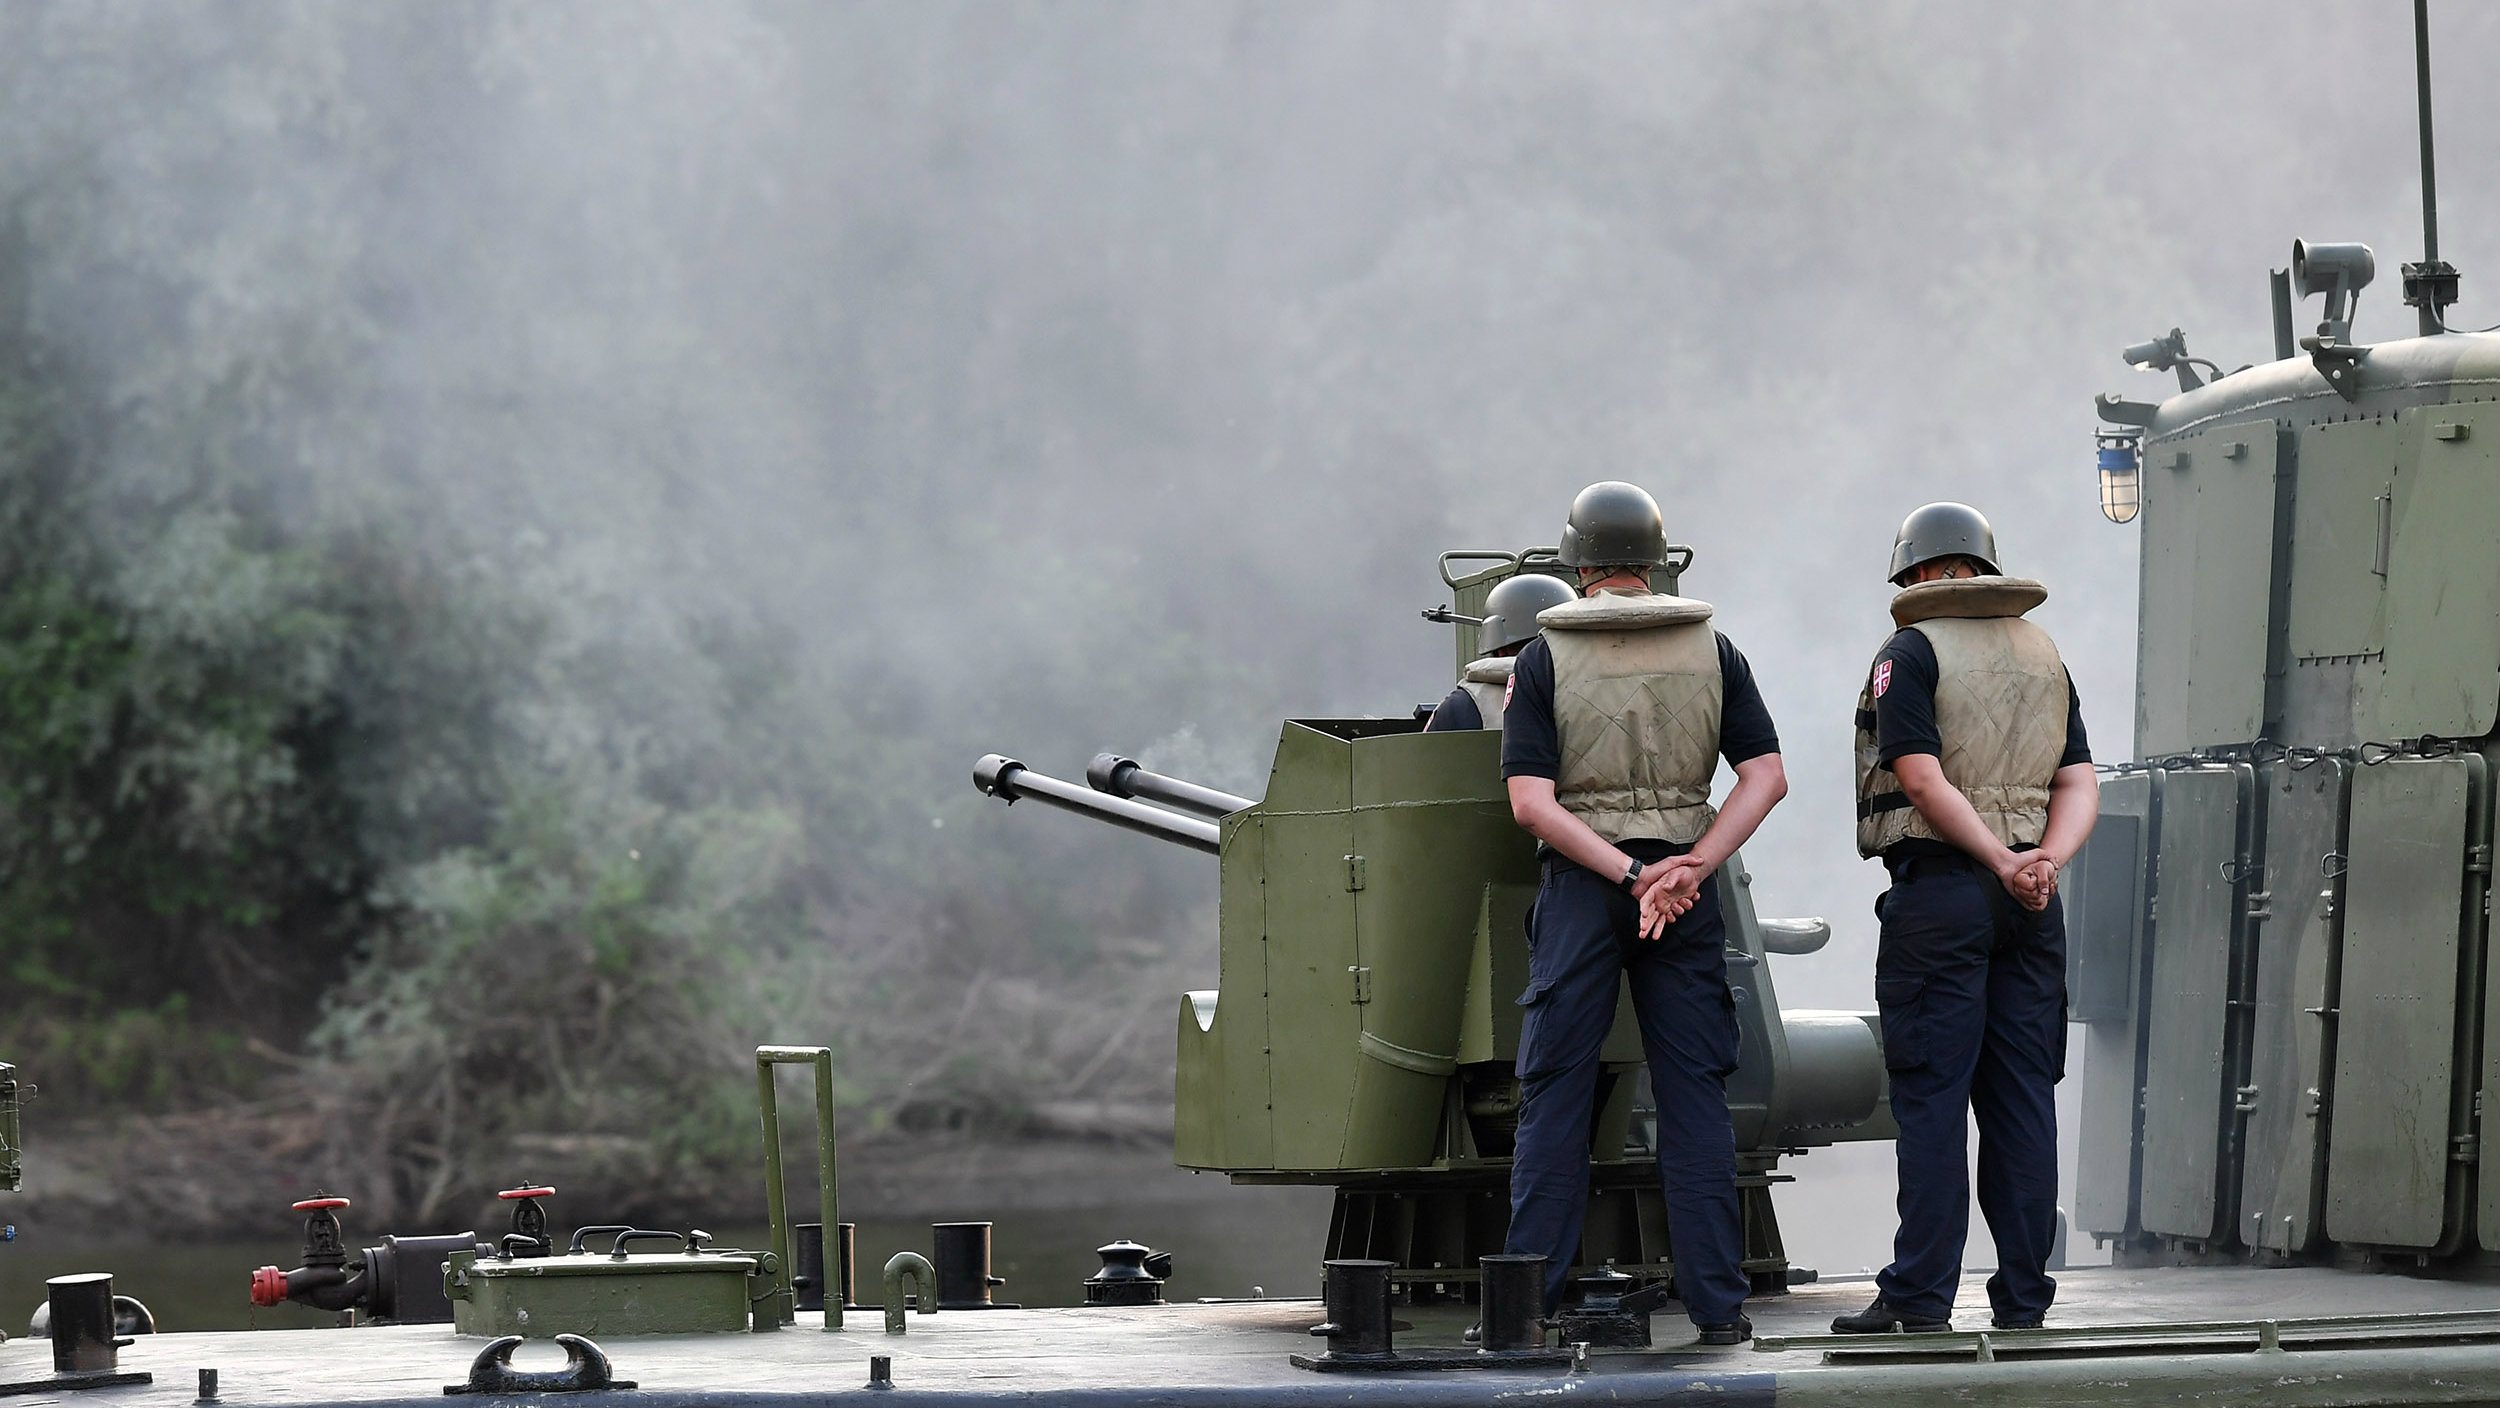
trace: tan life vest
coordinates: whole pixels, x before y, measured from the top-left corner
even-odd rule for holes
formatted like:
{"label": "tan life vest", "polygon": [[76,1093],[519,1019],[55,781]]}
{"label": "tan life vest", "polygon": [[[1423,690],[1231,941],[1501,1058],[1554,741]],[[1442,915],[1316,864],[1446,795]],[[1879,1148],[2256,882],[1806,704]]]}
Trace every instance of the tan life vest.
{"label": "tan life vest", "polygon": [[[2021,617],[2047,599],[2044,586],[2021,578],[1985,577],[1941,580],[1911,586],[1895,596],[1891,610],[1897,626],[1919,631],[1933,645],[1938,667],[1935,709],[1942,775],[1967,798],[1991,833],[2008,846],[2038,845],[2045,831],[2051,780],[2064,753],[2070,689],[2067,672],[2049,634]],[[1873,857],[1906,838],[1942,839],[1902,792],[1896,774],[1878,760],[1872,670],[1860,696],[1856,720],[1857,840],[1861,856]]]}
{"label": "tan life vest", "polygon": [[1643,837],[1686,845],[1698,839],[1715,815],[1708,798],[1718,759],[1723,685],[1710,605],[1685,598],[1606,589],[1591,597],[1549,608],[1538,616],[1554,665],[1554,714],[1561,752],[1555,795],[1560,804],[1612,843]]}
{"label": "tan life vest", "polygon": [[1503,712],[1510,680],[1515,668],[1516,657],[1486,657],[1470,662],[1462,677],[1461,686],[1476,704],[1480,715],[1480,727],[1499,732],[1503,725]]}

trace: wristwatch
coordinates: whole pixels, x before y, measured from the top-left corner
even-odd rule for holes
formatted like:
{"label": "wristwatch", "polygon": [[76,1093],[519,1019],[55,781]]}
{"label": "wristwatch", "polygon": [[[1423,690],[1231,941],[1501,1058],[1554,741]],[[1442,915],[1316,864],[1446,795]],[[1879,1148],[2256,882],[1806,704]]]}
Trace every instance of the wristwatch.
{"label": "wristwatch", "polygon": [[1645,869],[1645,863],[1633,858],[1628,869],[1618,882],[1619,886],[1628,893],[1632,890],[1634,884]]}

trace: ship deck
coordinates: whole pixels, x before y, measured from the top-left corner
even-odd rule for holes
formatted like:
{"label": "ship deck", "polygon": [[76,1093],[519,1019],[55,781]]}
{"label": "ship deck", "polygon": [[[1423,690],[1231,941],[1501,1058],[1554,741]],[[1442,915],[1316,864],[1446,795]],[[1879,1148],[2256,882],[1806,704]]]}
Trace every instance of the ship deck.
{"label": "ship deck", "polygon": [[[1673,1305],[1654,1317],[1655,1349],[1595,1352],[1583,1368],[1315,1373],[1288,1363],[1324,1347],[1305,1332],[1322,1317],[1316,1300],[1204,1302],[1135,1309],[1031,1309],[913,1315],[906,1335],[887,1335],[879,1312],[853,1311],[841,1333],[827,1333],[813,1314],[774,1334],[611,1337],[602,1343],[615,1372],[637,1405],[797,1405],[866,1397],[871,1355],[891,1356],[894,1394],[933,1403],[1209,1408],[1378,1402],[1411,1408],[1558,1397],[1631,1403],[1796,1404],[1979,1400],[1995,1403],[2144,1403],[2172,1396],[2212,1404],[2500,1403],[2500,1284],[2312,1268],[2088,1268],[2065,1272],[2047,1331],[1833,1339],[1824,1334],[1831,1315],[1860,1306],[1872,1292],[1866,1279],[1822,1283],[1751,1303],[1757,1345],[1701,1349]],[[438,1325],[142,1336],[120,1352],[120,1369],[152,1372],[153,1384],[24,1394],[1,1402],[171,1408],[194,1403],[202,1368],[219,1371],[219,1402],[239,1408],[443,1403],[445,1386],[462,1383],[483,1342]],[[1466,1306],[1399,1307],[1399,1353],[1458,1353]],[[48,1344],[15,1339],[0,1347],[0,1385],[50,1377]],[[1985,1294],[1976,1276],[1963,1286],[1960,1325],[1986,1329]],[[533,1341],[514,1360],[523,1371],[560,1367],[562,1350]]]}

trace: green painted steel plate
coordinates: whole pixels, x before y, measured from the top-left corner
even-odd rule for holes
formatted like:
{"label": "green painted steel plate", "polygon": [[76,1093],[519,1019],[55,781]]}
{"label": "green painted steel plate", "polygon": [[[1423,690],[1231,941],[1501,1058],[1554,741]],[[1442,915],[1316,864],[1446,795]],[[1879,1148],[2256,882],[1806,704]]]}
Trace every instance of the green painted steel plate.
{"label": "green painted steel plate", "polygon": [[2277,431],[2271,421],[2217,427],[2145,448],[2140,679],[2148,684],[2138,698],[2138,747],[2148,755],[2253,740],[2262,726],[2275,522]]}
{"label": "green painted steel plate", "polygon": [[2338,759],[2323,759],[2298,767],[2281,760],[2268,767],[2259,791],[2265,811],[2264,881],[2271,916],[2251,934],[2257,948],[2250,1067],[2241,1102],[2247,1109],[2239,1216],[2241,1238],[2251,1246],[2287,1254],[2308,1250],[2316,1235],[2324,1186],[2323,1100],[2333,1035],[2327,1011],[2333,1007],[2339,935],[2333,896],[2342,872],[2342,822],[2349,765]]}
{"label": "green painted steel plate", "polygon": [[2425,1249],[2439,1244],[2444,1234],[2452,1129],[2459,967],[2469,830],[2479,802],[2482,760],[2477,757],[2399,759],[2359,770],[2353,781],[2335,1072],[2330,1118],[2327,1232],[2339,1243]]}
{"label": "green painted steel plate", "polygon": [[2240,869],[2245,863],[2243,824],[2253,776],[2244,764],[2175,769],[2165,777],[2157,866],[2158,915],[2154,928],[2148,1017],[2141,1225],[2148,1232],[2199,1241],[2212,1240],[2228,1229],[2227,1211],[2220,1206],[2229,1102],[2225,1055],[2234,958],[2242,924]]}
{"label": "green painted steel plate", "polygon": [[2500,417],[2486,404],[2423,407],[2402,415],[2400,467],[2394,475],[2386,592],[2385,656],[2377,676],[2363,675],[2363,737],[2482,736],[2500,715],[2500,552],[2493,551],[2493,527],[2500,522]]}
{"label": "green painted steel plate", "polygon": [[[2067,890],[2069,936],[2071,961],[2077,964],[2074,1017],[2087,1023],[2079,1130],[2080,1159],[2074,1209],[2078,1227],[2102,1236],[2123,1236],[2135,1230],[2142,1047],[2139,1014],[2147,875],[2144,848],[2153,837],[2152,821],[2161,773],[2145,772],[2106,779],[2101,790],[2101,821],[2077,862],[2080,884]],[[2121,854],[2132,842],[2133,865]],[[2124,925],[2108,922],[2116,915],[2125,915]]]}

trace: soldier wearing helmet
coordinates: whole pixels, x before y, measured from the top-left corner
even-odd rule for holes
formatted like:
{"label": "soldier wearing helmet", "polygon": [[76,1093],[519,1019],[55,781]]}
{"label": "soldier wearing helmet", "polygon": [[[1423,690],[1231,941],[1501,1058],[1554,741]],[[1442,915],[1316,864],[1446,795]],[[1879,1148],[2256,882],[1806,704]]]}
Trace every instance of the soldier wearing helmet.
{"label": "soldier wearing helmet", "polygon": [[[1518,654],[1505,711],[1502,764],[1514,817],[1543,844],[1518,1060],[1522,1097],[1513,1161],[1507,1252],[1546,1254],[1546,1311],[1558,1305],[1580,1242],[1588,1192],[1590,1131],[1602,1044],[1612,1024],[1620,976],[1628,978],[1657,1104],[1659,1155],[1681,1298],[1706,1343],[1733,1344],[1750,1337],[1732,1131],[1724,1087],[1739,1055],[1715,873],[1787,790],[1776,733],[1742,653],[1711,627],[1709,604],[1650,592],[1647,576],[1667,554],[1662,514],[1650,494],[1612,481],[1587,487],[1573,503],[1559,556],[1579,577],[1580,597],[1539,614],[1543,633]],[[1712,779],[1723,757],[1737,773],[1723,810],[1711,807]]]}
{"label": "soldier wearing helmet", "polygon": [[2057,1181],[2054,1085],[2062,1075],[2065,1038],[2064,930],[2054,899],[2058,872],[2083,844],[2097,816],[2098,790],[2074,686],[2048,633],[2023,617],[2047,598],[2040,583],[2001,575],[1991,525],[1966,504],[1921,506],[1901,525],[1892,556],[1894,633],[1874,660],[1857,712],[1857,823],[1860,854],[1883,859],[1892,881],[1878,906],[1882,929],[1875,976],[1897,1140],[1899,1234],[1871,1306],[1833,1321],[1839,1333],[1949,1329],[1968,1225],[1966,1125],[1974,1113],[1979,1127],[1978,1200],[1997,1247],[1999,1269],[1986,1285],[1998,1328],[2038,1327],[2056,1291],[2046,1268],[2055,1235]]}
{"label": "soldier wearing helmet", "polygon": [[1425,732],[1502,728],[1502,703],[1518,653],[1538,634],[1537,616],[1542,610],[1576,599],[1576,591],[1559,578],[1539,572],[1523,572],[1498,582],[1487,596],[1485,618],[1478,624],[1478,658],[1467,666],[1458,684],[1431,713]]}

